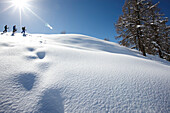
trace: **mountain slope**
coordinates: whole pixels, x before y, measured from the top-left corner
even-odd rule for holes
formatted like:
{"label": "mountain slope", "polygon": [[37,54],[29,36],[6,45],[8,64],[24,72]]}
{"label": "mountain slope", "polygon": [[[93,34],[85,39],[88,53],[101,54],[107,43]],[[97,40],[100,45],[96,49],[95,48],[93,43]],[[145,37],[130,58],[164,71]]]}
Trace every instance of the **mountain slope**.
{"label": "mountain slope", "polygon": [[22,37],[19,33],[12,37],[8,34],[0,36],[0,112],[41,112],[58,113],[69,112],[67,113],[86,112],[88,113],[93,112],[143,112],[169,112],[170,102],[170,64],[166,61],[153,56],[143,57],[140,53],[118,45],[114,43],[101,40],[91,37],[77,34],[55,35],[44,35],[40,34],[34,35],[29,35],[26,37]]}

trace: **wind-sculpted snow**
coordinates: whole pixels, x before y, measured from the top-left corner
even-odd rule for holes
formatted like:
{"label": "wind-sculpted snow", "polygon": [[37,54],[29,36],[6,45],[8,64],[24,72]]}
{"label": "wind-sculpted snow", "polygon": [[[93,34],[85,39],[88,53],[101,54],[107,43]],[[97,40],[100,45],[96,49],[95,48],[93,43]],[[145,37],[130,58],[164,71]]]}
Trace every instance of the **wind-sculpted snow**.
{"label": "wind-sculpted snow", "polygon": [[93,38],[88,36],[72,34],[60,35],[28,35],[24,38],[19,34],[13,36],[7,35],[0,35],[0,112],[5,112],[9,113],[14,112],[26,112],[49,113],[82,113],[80,112],[89,113],[99,113],[132,112],[148,112],[152,113],[155,112],[168,113],[170,110],[170,66],[169,62],[150,55],[143,57],[139,52],[122,47],[117,44]]}

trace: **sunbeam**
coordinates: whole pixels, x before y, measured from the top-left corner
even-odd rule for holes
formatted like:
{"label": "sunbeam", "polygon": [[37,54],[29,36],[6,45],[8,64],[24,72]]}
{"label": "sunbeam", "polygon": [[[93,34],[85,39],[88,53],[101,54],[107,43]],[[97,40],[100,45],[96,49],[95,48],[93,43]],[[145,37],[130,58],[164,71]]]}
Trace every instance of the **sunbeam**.
{"label": "sunbeam", "polygon": [[37,14],[30,8],[29,2],[33,0],[9,0],[4,3],[10,3],[11,5],[0,12],[1,13],[2,13],[12,8],[18,9],[19,11],[19,21],[20,27],[19,25],[21,31],[22,23],[22,18],[23,20],[22,16],[22,13],[24,13],[24,9],[26,9],[30,12],[38,19],[43,23],[45,24],[45,26],[52,30],[54,28],[50,25]]}
{"label": "sunbeam", "polygon": [[21,31],[22,23],[22,10],[27,7],[28,7],[28,2],[31,0],[12,0],[11,2],[14,7],[19,9],[19,16],[20,20],[19,24],[21,24],[19,26]]}
{"label": "sunbeam", "polygon": [[2,13],[8,10],[13,7],[15,6],[13,4],[11,5],[0,12],[1,13]]}
{"label": "sunbeam", "polygon": [[44,23],[46,27],[50,28],[52,31],[53,27],[50,25],[44,20],[34,12],[29,8],[27,7],[25,8],[28,10],[36,17],[42,22]]}
{"label": "sunbeam", "polygon": [[19,10],[20,16],[20,29],[21,31],[22,23],[22,12],[23,11]]}

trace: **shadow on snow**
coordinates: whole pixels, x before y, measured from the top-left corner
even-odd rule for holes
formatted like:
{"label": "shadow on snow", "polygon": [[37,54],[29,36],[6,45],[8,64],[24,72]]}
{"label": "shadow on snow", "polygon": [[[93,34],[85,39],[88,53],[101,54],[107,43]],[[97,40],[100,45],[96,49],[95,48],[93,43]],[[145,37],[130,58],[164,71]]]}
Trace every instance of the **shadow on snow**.
{"label": "shadow on snow", "polygon": [[40,108],[38,111],[38,112],[43,113],[64,113],[64,106],[62,102],[63,102],[63,100],[60,94],[60,91],[56,89],[47,89],[49,90],[45,91],[44,95],[43,95],[41,100],[40,100],[38,104],[39,104]]}

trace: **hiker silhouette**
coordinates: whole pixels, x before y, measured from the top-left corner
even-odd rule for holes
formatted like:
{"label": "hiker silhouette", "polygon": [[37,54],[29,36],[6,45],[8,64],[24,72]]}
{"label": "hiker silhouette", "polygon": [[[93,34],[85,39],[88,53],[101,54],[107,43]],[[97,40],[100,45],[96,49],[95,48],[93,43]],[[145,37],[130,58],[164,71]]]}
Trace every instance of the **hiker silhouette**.
{"label": "hiker silhouette", "polygon": [[7,25],[5,25],[4,29],[6,29],[2,32],[5,33],[7,32],[7,29],[9,29]]}
{"label": "hiker silhouette", "polygon": [[5,24],[3,33],[0,34],[3,34],[7,32],[8,31],[6,30],[10,28],[6,25]]}
{"label": "hiker silhouette", "polygon": [[16,26],[15,24],[13,27],[13,31],[12,35],[13,37],[16,31],[17,31]]}
{"label": "hiker silhouette", "polygon": [[26,36],[25,31],[26,33],[26,28],[24,27],[22,27],[22,32],[20,33],[23,33],[23,36]]}

